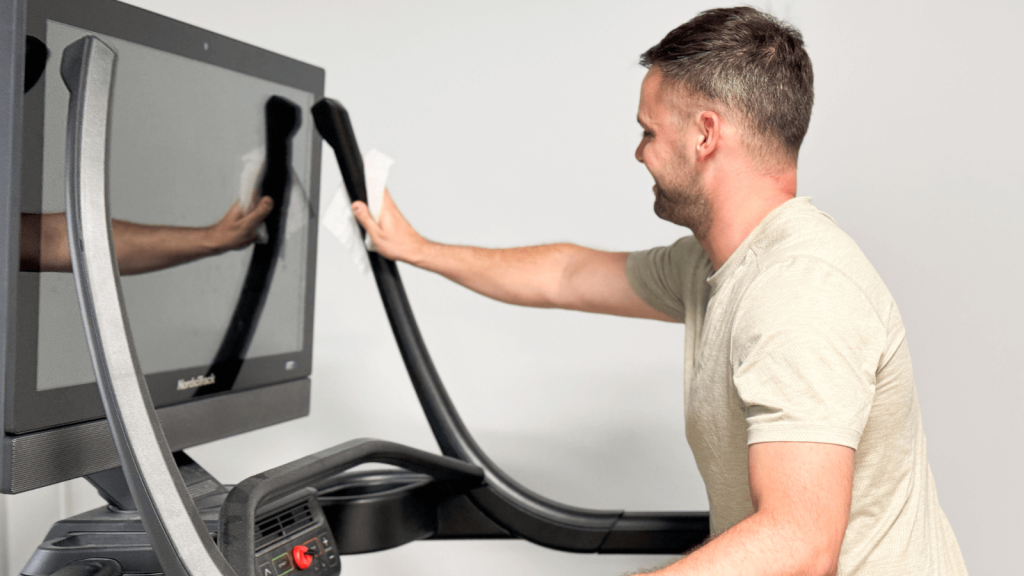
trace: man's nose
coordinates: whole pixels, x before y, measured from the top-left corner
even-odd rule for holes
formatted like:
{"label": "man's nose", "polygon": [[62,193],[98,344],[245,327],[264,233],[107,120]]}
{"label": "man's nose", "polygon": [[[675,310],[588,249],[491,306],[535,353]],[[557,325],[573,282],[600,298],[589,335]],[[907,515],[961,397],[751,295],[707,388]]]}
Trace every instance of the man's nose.
{"label": "man's nose", "polygon": [[643,157],[643,153],[645,146],[645,142],[646,141],[642,140],[635,150],[635,157],[638,162],[642,163],[644,162]]}

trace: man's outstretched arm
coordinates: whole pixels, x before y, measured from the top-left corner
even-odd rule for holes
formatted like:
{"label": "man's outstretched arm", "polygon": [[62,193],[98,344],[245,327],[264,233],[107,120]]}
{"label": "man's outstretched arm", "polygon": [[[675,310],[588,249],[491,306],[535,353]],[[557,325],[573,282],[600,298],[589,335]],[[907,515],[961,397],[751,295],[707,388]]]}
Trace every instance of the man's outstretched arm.
{"label": "man's outstretched arm", "polygon": [[387,258],[408,263],[439,274],[483,295],[506,303],[535,307],[558,308],[671,321],[675,320],[648,305],[635,294],[626,279],[625,264],[627,253],[599,251],[570,244],[556,244],[518,248],[494,249],[440,244],[422,238],[403,217],[385,190],[379,221],[373,221],[364,202],[353,203],[353,213],[372,239],[379,253]]}
{"label": "man's outstretched arm", "polygon": [[800,442],[769,442],[750,445],[749,450],[749,477],[754,513],[681,560],[648,576],[731,575],[754,574],[769,576],[831,576],[836,574],[840,550],[849,518],[852,491],[855,453],[850,447],[831,444]]}
{"label": "man's outstretched arm", "polygon": [[[117,220],[112,221],[112,232],[120,273],[126,275],[159,270],[246,246],[254,240],[257,227],[269,214],[273,207],[273,201],[265,196],[250,213],[244,214],[237,202],[232,205],[219,222],[207,227],[183,227],[146,225]],[[26,271],[46,271],[69,272],[71,268],[65,213],[51,213],[47,214],[21,214],[20,269]]]}

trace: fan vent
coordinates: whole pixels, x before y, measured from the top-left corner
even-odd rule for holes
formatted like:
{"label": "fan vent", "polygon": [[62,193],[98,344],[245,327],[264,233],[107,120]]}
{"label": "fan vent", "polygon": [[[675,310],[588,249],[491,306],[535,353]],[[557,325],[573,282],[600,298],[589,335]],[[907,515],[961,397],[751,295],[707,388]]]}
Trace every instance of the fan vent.
{"label": "fan vent", "polygon": [[290,508],[257,519],[255,529],[255,549],[259,550],[291,536],[314,524],[315,520],[308,502],[303,502]]}

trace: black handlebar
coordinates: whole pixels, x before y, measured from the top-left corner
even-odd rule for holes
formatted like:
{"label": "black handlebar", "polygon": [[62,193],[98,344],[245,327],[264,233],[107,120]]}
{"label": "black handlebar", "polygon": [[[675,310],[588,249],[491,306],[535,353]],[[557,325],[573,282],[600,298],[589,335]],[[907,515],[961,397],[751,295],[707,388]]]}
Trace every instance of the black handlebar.
{"label": "black handlebar", "polygon": [[231,390],[240,371],[263,310],[273,278],[284,239],[291,182],[291,157],[292,139],[301,124],[301,109],[285,98],[272,95],[264,105],[266,144],[266,159],[260,187],[260,197],[271,196],[275,206],[263,222],[267,232],[267,242],[254,244],[250,261],[240,295],[226,333],[206,375],[217,375],[216,382],[196,390],[195,397],[215,394]]}
{"label": "black handlebar", "polygon": [[316,127],[322,138],[327,141],[334,151],[349,195],[352,201],[358,200],[367,202],[364,168],[348,113],[342,105],[334,100],[324,98],[312,107],[312,113]]}
{"label": "black handlebar", "polygon": [[[708,514],[704,512],[640,513],[593,510],[568,506],[540,496],[519,484],[500,469],[479,447],[460,418],[433,364],[417,325],[395,263],[371,251],[369,258],[390,323],[408,372],[432,430],[443,454],[477,465],[485,472],[487,484],[468,493],[476,506],[496,523],[515,535],[551,548],[580,552],[682,553],[701,543],[709,534]],[[351,200],[367,201],[362,161],[347,111],[336,101],[324,98],[312,110],[316,126],[321,135],[333,148]]]}

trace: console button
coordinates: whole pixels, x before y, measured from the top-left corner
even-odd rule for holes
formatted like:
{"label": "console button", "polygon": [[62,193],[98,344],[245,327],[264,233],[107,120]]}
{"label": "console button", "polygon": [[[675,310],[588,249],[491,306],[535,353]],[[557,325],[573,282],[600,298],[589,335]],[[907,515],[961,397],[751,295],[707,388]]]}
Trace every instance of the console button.
{"label": "console button", "polygon": [[282,576],[294,570],[288,553],[286,552],[281,554],[273,559],[273,564],[275,571],[276,569],[277,576]]}
{"label": "console button", "polygon": [[326,534],[320,534],[319,539],[323,550],[331,550],[331,542],[329,538]]}
{"label": "console button", "polygon": [[257,569],[257,576],[275,576],[272,565],[268,562],[263,562]]}
{"label": "console button", "polygon": [[329,551],[325,553],[327,563],[331,566],[336,566],[338,563],[338,556],[336,552],[333,551]]}
{"label": "console button", "polygon": [[313,538],[303,543],[304,546],[306,546],[308,553],[314,557],[320,555],[321,551],[319,544],[318,538]]}

